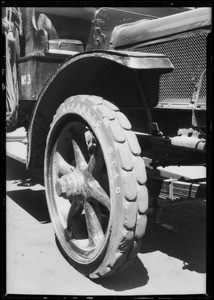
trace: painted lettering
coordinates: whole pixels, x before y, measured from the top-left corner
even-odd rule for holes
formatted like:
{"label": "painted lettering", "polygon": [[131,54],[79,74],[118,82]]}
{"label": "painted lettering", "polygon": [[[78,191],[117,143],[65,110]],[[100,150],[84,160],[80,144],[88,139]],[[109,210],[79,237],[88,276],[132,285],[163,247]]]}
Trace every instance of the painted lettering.
{"label": "painted lettering", "polygon": [[114,159],[111,164],[113,165],[116,164],[116,159]]}
{"label": "painted lettering", "polygon": [[108,153],[112,154],[111,153],[113,152],[113,148],[111,147],[108,148]]}
{"label": "painted lettering", "polygon": [[31,84],[31,78],[30,74],[26,74],[28,75],[21,75],[21,85],[27,85]]}
{"label": "painted lettering", "polygon": [[121,192],[120,187],[116,187],[115,191],[117,194]]}
{"label": "painted lettering", "polygon": [[113,172],[114,179],[116,179],[119,175],[117,172]]}
{"label": "painted lettering", "polygon": [[30,84],[31,82],[31,78],[29,73],[27,76],[27,84]]}
{"label": "painted lettering", "polygon": [[91,117],[90,112],[90,107],[87,112],[87,114],[90,118]]}
{"label": "painted lettering", "polygon": [[26,75],[22,75],[21,78],[21,85],[25,85],[26,83]]}
{"label": "painted lettering", "polygon": [[71,109],[75,109],[74,108],[76,104],[77,103],[72,103],[71,105]]}

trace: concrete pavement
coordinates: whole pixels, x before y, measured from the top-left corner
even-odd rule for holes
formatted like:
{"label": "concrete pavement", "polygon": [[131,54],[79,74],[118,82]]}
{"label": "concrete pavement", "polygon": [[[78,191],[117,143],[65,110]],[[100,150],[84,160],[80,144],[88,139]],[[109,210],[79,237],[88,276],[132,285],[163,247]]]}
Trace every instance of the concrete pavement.
{"label": "concrete pavement", "polygon": [[173,230],[149,222],[141,251],[128,269],[109,278],[105,278],[93,281],[83,276],[70,265],[62,255],[57,247],[45,200],[44,187],[38,184],[28,187],[20,185],[20,179],[27,178],[29,175],[21,164],[10,159],[7,165],[7,197],[6,201],[7,217],[6,231],[7,235],[7,277],[7,294],[66,295],[85,295],[89,296],[102,295],[113,295],[117,296],[128,295],[152,295],[175,294],[204,294],[206,283],[206,260],[205,235],[206,231],[205,220],[205,210],[206,204],[204,200],[192,202],[185,206],[181,205],[164,209],[161,217],[162,221],[170,225]]}

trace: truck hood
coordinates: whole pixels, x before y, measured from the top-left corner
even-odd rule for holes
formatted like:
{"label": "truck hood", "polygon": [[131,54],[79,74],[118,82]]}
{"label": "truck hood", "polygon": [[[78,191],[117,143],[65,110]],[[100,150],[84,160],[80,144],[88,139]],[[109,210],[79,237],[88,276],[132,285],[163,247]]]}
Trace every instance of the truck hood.
{"label": "truck hood", "polygon": [[211,8],[207,7],[208,8],[201,8],[182,13],[177,14],[153,20],[147,21],[143,20],[132,23],[120,25],[113,30],[111,39],[110,43],[112,48],[125,47],[123,46],[138,44],[138,43],[151,41],[157,39],[164,38],[180,33],[199,29],[204,28],[211,26]]}

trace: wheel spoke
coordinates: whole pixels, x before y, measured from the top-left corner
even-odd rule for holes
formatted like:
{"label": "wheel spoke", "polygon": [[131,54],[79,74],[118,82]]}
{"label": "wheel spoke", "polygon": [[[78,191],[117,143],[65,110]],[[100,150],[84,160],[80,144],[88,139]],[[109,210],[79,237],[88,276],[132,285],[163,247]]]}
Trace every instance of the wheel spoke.
{"label": "wheel spoke", "polygon": [[76,168],[80,168],[78,169],[83,170],[87,168],[87,164],[81,150],[77,144],[74,140],[72,140],[74,152],[76,164]]}
{"label": "wheel spoke", "polygon": [[92,154],[89,161],[87,168],[87,171],[91,174],[95,168],[96,164],[96,159],[94,154]]}
{"label": "wheel spoke", "polygon": [[77,218],[78,215],[79,217],[82,212],[83,208],[83,207],[79,201],[74,201],[76,200],[72,201],[70,209],[68,214],[67,223],[67,227],[66,229],[70,236],[72,234],[71,229],[72,231],[72,225],[74,224],[75,218]]}
{"label": "wheel spoke", "polygon": [[57,171],[59,174],[63,175],[71,173],[71,172],[73,168],[71,165],[66,162],[59,152],[56,152],[55,155],[55,160]]}
{"label": "wheel spoke", "polygon": [[104,165],[104,161],[102,151],[103,150],[99,147],[97,151],[91,155],[88,165],[87,169],[90,174],[93,174],[93,176],[99,176],[99,175],[102,170]]}
{"label": "wheel spoke", "polygon": [[111,205],[110,207],[110,199],[106,192],[105,191],[95,179],[93,181],[89,183],[90,187],[90,191],[91,197],[92,197],[107,208],[110,212]]}
{"label": "wheel spoke", "polygon": [[93,246],[96,245],[101,242],[104,236],[102,228],[101,221],[98,208],[97,210],[96,207],[97,206],[93,206],[87,201],[85,201],[84,206],[86,222],[88,232],[89,246]]}

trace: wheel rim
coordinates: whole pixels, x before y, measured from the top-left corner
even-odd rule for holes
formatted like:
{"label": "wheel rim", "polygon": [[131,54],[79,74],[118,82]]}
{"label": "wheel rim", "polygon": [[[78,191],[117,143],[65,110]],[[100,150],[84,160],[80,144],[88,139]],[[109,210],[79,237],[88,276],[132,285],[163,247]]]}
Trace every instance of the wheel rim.
{"label": "wheel rim", "polygon": [[111,207],[111,201],[107,171],[104,160],[101,147],[91,128],[86,124],[84,120],[78,121],[67,124],[61,131],[57,138],[54,138],[51,146],[51,153],[48,165],[48,177],[49,205],[56,233],[61,244],[71,258],[80,263],[86,263],[93,262],[98,257],[105,245],[109,234]]}

